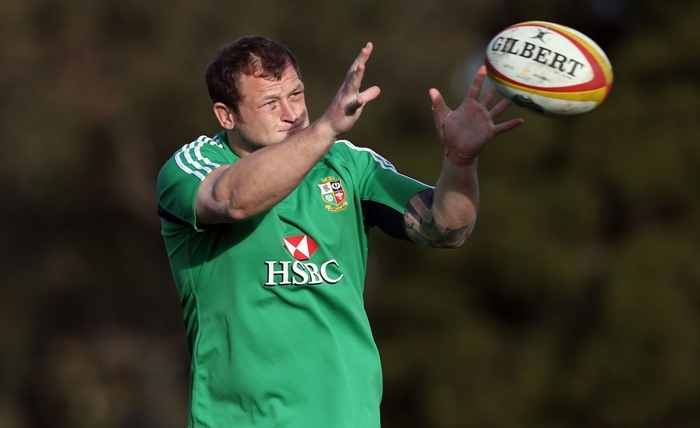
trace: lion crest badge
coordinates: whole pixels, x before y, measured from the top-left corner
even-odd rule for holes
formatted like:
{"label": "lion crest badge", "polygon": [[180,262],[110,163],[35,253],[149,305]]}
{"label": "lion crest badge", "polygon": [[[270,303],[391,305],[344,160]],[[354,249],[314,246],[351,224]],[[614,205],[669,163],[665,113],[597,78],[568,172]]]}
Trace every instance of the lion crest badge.
{"label": "lion crest badge", "polygon": [[332,176],[322,179],[322,184],[318,184],[323,202],[325,203],[325,207],[328,211],[333,212],[340,211],[348,207],[348,202],[346,199],[346,193],[343,187],[341,180]]}

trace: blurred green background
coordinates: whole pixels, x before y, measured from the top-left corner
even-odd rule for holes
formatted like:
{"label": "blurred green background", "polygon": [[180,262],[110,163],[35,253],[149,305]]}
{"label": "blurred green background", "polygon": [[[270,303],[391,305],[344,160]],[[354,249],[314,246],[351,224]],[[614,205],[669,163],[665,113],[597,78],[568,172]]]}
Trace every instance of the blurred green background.
{"label": "blurred green background", "polygon": [[700,427],[700,2],[675,0],[461,0],[314,1],[4,0],[0,3],[0,187],[2,191],[0,281],[0,428],[169,428],[186,426],[188,364],[181,310],[161,239],[155,207],[155,177],[161,165],[175,150],[200,135],[218,132],[202,72],[217,46],[246,34],[264,34],[285,43],[300,58],[311,118],[321,115],[355,56],[367,40],[375,43],[364,85],[380,85],[382,93],[346,138],[380,152],[405,173],[434,184],[443,152],[435,134],[427,89],[439,87],[452,107],[459,103],[491,37],[506,26],[526,20],[549,20],[579,29],[602,45],[614,66],[615,82],[611,96],[599,109],[578,118],[552,120],[511,108],[505,117],[524,116],[526,125],[496,139],[480,158],[482,209],[473,236],[457,251],[438,251],[392,240],[373,230],[366,300],[385,368],[384,428],[541,427]]}

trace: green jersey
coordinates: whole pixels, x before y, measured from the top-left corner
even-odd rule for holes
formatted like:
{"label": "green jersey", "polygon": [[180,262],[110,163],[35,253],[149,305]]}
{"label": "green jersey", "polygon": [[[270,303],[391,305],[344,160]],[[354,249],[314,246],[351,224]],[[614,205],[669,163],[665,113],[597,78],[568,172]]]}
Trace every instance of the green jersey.
{"label": "green jersey", "polygon": [[162,233],[183,308],[191,363],[189,427],[378,428],[382,384],[380,361],[363,303],[363,293],[367,256],[368,228],[363,217],[363,204],[374,202],[402,214],[411,196],[429,187],[398,173],[390,163],[371,150],[354,146],[349,141],[338,141],[292,193],[273,208],[242,222],[204,227],[196,223],[195,200],[200,183],[214,168],[238,161],[223,132],[212,138],[202,137],[180,149],[162,168],[157,183],[159,210],[163,216]]}

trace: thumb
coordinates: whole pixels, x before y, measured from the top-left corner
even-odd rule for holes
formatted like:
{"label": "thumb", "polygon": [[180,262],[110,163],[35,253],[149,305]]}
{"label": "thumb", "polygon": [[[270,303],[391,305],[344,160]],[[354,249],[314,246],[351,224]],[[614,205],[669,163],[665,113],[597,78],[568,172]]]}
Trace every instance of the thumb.
{"label": "thumb", "polygon": [[451,111],[447,106],[444,99],[440,93],[437,89],[432,88],[428,91],[432,102],[432,108],[436,127],[441,139],[443,138],[443,133],[442,126],[446,117]]}

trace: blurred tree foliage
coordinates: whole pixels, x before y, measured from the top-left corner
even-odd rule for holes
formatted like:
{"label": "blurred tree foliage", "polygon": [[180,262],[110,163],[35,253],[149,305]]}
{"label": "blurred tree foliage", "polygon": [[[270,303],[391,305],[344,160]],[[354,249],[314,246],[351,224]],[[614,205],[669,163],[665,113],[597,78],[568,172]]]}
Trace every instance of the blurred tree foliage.
{"label": "blurred tree foliage", "polygon": [[599,42],[613,62],[616,79],[612,95],[600,109],[579,118],[553,121],[513,109],[507,115],[524,115],[527,125],[495,140],[480,159],[482,207],[477,228],[467,244],[457,251],[429,250],[373,234],[366,300],[385,366],[384,427],[472,427],[700,427],[700,127],[697,116],[700,106],[700,3],[690,1],[626,0],[551,2],[537,0],[457,1],[440,0],[336,1],[153,1],[4,0],[0,5],[0,185],[4,195],[0,305],[0,427],[185,427],[188,365],[180,307],[167,264],[154,207],[154,179],[162,163],[176,149],[201,134],[217,133],[203,81],[203,69],[218,45],[246,34],[265,34],[286,43],[300,58],[312,118],[322,113],[361,46],[370,39],[375,45],[365,82],[383,89],[347,138],[381,152],[406,173],[433,184],[440,169],[441,150],[434,133],[427,89],[437,86],[453,107],[464,97],[468,73],[493,34],[511,23],[534,19],[554,21],[577,28]]}

